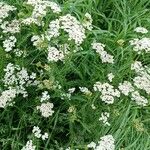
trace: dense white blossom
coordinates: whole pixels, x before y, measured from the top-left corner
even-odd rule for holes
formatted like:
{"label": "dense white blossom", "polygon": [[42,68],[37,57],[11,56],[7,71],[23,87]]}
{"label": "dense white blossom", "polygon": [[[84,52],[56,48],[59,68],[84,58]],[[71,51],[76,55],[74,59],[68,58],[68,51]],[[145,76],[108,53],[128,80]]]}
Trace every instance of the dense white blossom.
{"label": "dense white blossom", "polygon": [[55,112],[51,109],[54,107],[53,103],[47,102],[45,103],[43,103],[39,106],[37,106],[37,110],[40,110],[42,116],[46,118],[50,116],[53,116],[51,115]]}
{"label": "dense white blossom", "polygon": [[134,30],[135,32],[144,34],[148,33],[148,30],[146,28],[142,27],[136,27]]}
{"label": "dense white blossom", "polygon": [[115,150],[115,140],[112,135],[108,135],[101,137],[99,142],[98,143],[98,144],[95,149],[96,150]]}
{"label": "dense white blossom", "polygon": [[54,20],[50,22],[48,30],[46,32],[46,38],[50,41],[52,37],[58,37],[60,34],[59,30],[60,28],[60,23],[59,19],[55,19],[57,20]]}
{"label": "dense white blossom", "polygon": [[107,76],[109,81],[112,82],[112,81],[114,77],[115,76],[111,73],[110,72]]}
{"label": "dense white blossom", "polygon": [[69,40],[74,40],[77,45],[83,44],[82,43],[86,37],[85,34],[85,30],[83,26],[81,24],[75,17],[70,15],[71,14],[66,14],[68,15],[62,16],[59,18],[61,25],[61,29],[62,29],[66,32],[68,33],[69,37],[68,41]]}
{"label": "dense white blossom", "polygon": [[27,141],[26,145],[20,150],[35,150],[36,148],[37,147],[33,145],[33,141],[32,140],[28,140],[30,141]]}
{"label": "dense white blossom", "polygon": [[110,113],[106,112],[102,112],[104,113],[101,113],[101,118],[100,116],[99,121],[102,121],[105,126],[107,125],[110,126],[110,122],[109,124],[108,119],[110,117]]}
{"label": "dense white blossom", "polygon": [[32,36],[31,41],[32,41],[34,46],[39,47],[41,47],[41,44],[44,42],[45,38],[43,34],[42,35],[38,36],[40,35],[36,35]]}
{"label": "dense white blossom", "polygon": [[9,63],[4,70],[5,73],[3,81],[4,82],[4,86],[7,87],[11,87],[15,89],[16,89],[16,93],[18,94],[22,94],[24,98],[25,97],[29,95],[28,94],[26,90],[26,87],[33,85],[37,85],[38,83],[39,82],[35,80],[36,76],[35,72],[34,74],[33,72],[30,76],[28,73],[26,69],[24,68],[20,68],[19,66],[15,65],[14,65],[11,63]]}
{"label": "dense white blossom", "polygon": [[60,60],[63,61],[63,60],[65,56],[63,52],[63,51],[56,49],[58,48],[52,47],[48,47],[48,61],[52,62],[56,62]]}
{"label": "dense white blossom", "polygon": [[120,83],[118,87],[122,94],[125,94],[123,95],[127,96],[132,92],[134,91],[134,87],[132,85],[129,81],[125,81],[122,83]]}
{"label": "dense white blossom", "polygon": [[132,92],[131,97],[131,99],[135,101],[138,105],[145,106],[148,104],[148,100],[143,96],[142,97],[138,91],[134,91],[136,92]]}
{"label": "dense white blossom", "polygon": [[13,100],[16,96],[16,90],[11,88],[7,89],[9,90],[5,90],[1,93],[0,100],[0,108],[4,108],[5,106],[10,105],[12,104]]}
{"label": "dense white blossom", "polygon": [[137,52],[139,54],[144,51],[147,53],[150,52],[150,38],[144,37],[140,39],[136,38],[132,40],[130,40],[130,45],[133,46],[133,50]]}
{"label": "dense white blossom", "polygon": [[41,132],[40,128],[38,126],[34,126],[32,132],[33,133],[35,137],[40,138],[41,138],[42,135]]}
{"label": "dense white blossom", "polygon": [[12,20],[11,22],[6,21],[2,23],[4,24],[1,24],[1,28],[3,29],[3,33],[10,33],[14,34],[15,33],[19,33],[20,31],[20,22],[19,21],[15,19],[16,20]]}
{"label": "dense white blossom", "polygon": [[11,6],[3,2],[0,2],[0,23],[1,23],[3,19],[9,16],[9,12],[12,11],[16,10],[17,9],[13,6]]}
{"label": "dense white blossom", "polygon": [[97,82],[94,84],[94,91],[98,91],[102,94],[100,96],[101,100],[108,104],[110,104],[114,103],[115,96],[116,97],[120,97],[120,92],[111,85],[109,83],[105,83]]}
{"label": "dense white blossom", "polygon": [[91,95],[92,94],[90,90],[88,88],[84,87],[79,87],[80,91],[86,95]]}
{"label": "dense white blossom", "polygon": [[32,15],[28,18],[24,19],[22,22],[27,25],[31,25],[29,24],[34,23],[40,26],[41,24],[42,26],[42,18],[46,16],[48,8],[51,8],[52,12],[57,14],[61,12],[61,9],[59,5],[54,2],[53,2],[46,0],[29,0],[25,3],[33,6],[33,8]]}
{"label": "dense white blossom", "polygon": [[114,63],[114,59],[112,55],[108,54],[105,50],[104,51],[105,45],[101,43],[98,43],[94,42],[93,44],[92,42],[92,47],[95,51],[96,50],[97,53],[99,54],[102,61],[102,63],[107,63],[105,62],[110,63]]}
{"label": "dense white blossom", "polygon": [[89,148],[93,148],[93,150],[115,150],[115,140],[112,135],[106,135],[102,137],[101,137],[99,142],[98,143],[97,145],[95,142],[92,142],[86,146]]}
{"label": "dense white blossom", "polygon": [[12,51],[15,46],[15,44],[17,40],[15,36],[10,36],[7,40],[6,38],[4,42],[3,40],[3,47],[4,47],[6,52]]}
{"label": "dense white blossom", "polygon": [[43,93],[42,91],[42,96],[40,100],[41,102],[46,101],[50,99],[50,94],[49,96],[48,91],[44,91]]}

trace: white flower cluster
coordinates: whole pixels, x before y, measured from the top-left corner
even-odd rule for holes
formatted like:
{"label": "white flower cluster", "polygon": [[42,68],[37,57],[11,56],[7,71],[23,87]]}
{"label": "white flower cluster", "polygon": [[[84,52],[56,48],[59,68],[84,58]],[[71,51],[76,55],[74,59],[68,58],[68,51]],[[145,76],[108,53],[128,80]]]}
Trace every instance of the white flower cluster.
{"label": "white flower cluster", "polygon": [[2,23],[4,24],[1,24],[1,27],[3,31],[3,33],[10,33],[14,34],[15,33],[19,33],[20,31],[20,22],[19,21],[15,19],[16,20],[12,20],[11,22],[6,21]]}
{"label": "white flower cluster", "polygon": [[39,47],[41,47],[41,44],[44,42],[45,38],[43,34],[42,35],[38,36],[40,35],[36,35],[32,36],[31,41],[32,41],[34,46]]}
{"label": "white flower cluster", "polygon": [[16,65],[16,66],[10,63],[9,63],[4,70],[5,71],[4,80],[3,78],[4,86],[7,87],[11,87],[15,89],[16,89],[16,93],[18,94],[22,94],[24,98],[25,97],[29,95],[28,94],[26,90],[26,87],[33,85],[37,85],[38,83],[39,82],[35,80],[36,76],[35,72],[34,74],[33,72],[30,76],[28,73],[26,69],[24,68],[20,68],[20,67]]}
{"label": "white flower cluster", "polygon": [[131,99],[135,101],[138,105],[145,106],[147,105],[148,101],[143,95],[142,97],[138,91],[134,91],[133,93],[132,91],[131,98]]}
{"label": "white flower cluster", "polygon": [[3,42],[3,47],[4,47],[6,52],[12,51],[15,46],[15,44],[17,40],[15,36],[10,36],[9,38],[4,41]]}
{"label": "white flower cluster", "polygon": [[150,71],[148,67],[146,66],[143,67],[141,62],[137,61],[135,61],[131,66],[131,70],[135,70],[135,71],[138,76],[134,77],[133,80],[133,86],[129,81],[125,81],[122,83],[120,83],[118,87],[122,94],[126,95],[124,96],[129,96],[129,94],[131,95],[131,99],[135,101],[138,105],[145,106],[148,104],[148,100],[143,96],[142,97],[137,89],[138,88],[140,90],[146,90],[144,91],[148,94],[150,94]]}
{"label": "white flower cluster", "polygon": [[44,102],[46,103],[43,103],[39,106],[37,106],[37,110],[41,110],[40,111],[43,117],[48,118],[48,117],[53,115],[54,111],[51,109],[54,107],[53,103],[48,102]]}
{"label": "white flower cluster", "polygon": [[144,34],[148,33],[148,30],[146,28],[142,27],[136,27],[134,30],[135,32]]}
{"label": "white flower cluster", "polygon": [[26,145],[20,150],[35,150],[36,148],[37,147],[33,145],[33,141],[32,140],[28,140],[30,141],[27,141]]}
{"label": "white flower cluster", "polygon": [[86,95],[91,95],[92,94],[90,90],[88,88],[84,87],[79,87],[80,91]]}
{"label": "white flower cluster", "polygon": [[129,81],[124,81],[124,82],[119,84],[119,87],[118,87],[122,94],[126,95],[124,96],[129,96],[130,93],[131,95],[131,99],[137,103],[138,105],[145,106],[147,105],[148,101],[143,95],[142,97],[138,91],[136,91],[136,90]]}
{"label": "white flower cluster", "polygon": [[51,115],[55,112],[51,109],[54,107],[53,103],[48,102],[46,101],[50,100],[50,94],[49,96],[48,91],[44,91],[43,93],[42,91],[42,97],[40,99],[41,105],[39,106],[37,106],[37,110],[41,110],[40,111],[43,117],[48,118],[46,117],[53,116]]}
{"label": "white flower cluster", "polygon": [[101,92],[100,99],[101,97],[101,100],[108,104],[113,104],[114,102],[115,97],[120,97],[120,92],[116,89],[114,89],[114,87],[108,83],[105,83],[97,82],[95,83],[93,89],[94,87],[94,91],[98,91]]}
{"label": "white flower cluster", "polygon": [[144,37],[140,39],[136,38],[132,40],[130,40],[130,45],[133,46],[133,50],[137,52],[139,54],[141,54],[144,50],[147,54],[148,53],[150,52],[150,38]]}
{"label": "white flower cluster", "polygon": [[68,14],[64,16],[61,16],[59,20],[61,24],[61,27],[60,28],[64,30],[64,31],[68,33],[69,37],[68,41],[69,40],[74,40],[77,45],[83,44],[82,43],[86,37],[85,34],[85,30],[83,26],[81,24],[75,17],[70,15],[71,14]]}
{"label": "white flower cluster", "polygon": [[83,21],[83,26],[87,29],[91,31],[93,27],[92,26],[93,19],[92,18],[90,14],[88,13],[86,13],[85,16],[84,23]]}
{"label": "white flower cluster", "polygon": [[48,139],[48,133],[46,132],[43,134],[41,134],[41,130],[38,126],[34,126],[32,132],[34,135],[34,136],[38,138],[42,138],[42,140],[44,140]]}
{"label": "white flower cluster", "polygon": [[54,20],[50,22],[48,30],[46,32],[46,37],[48,41],[50,41],[52,37],[58,37],[60,34],[59,30],[60,28],[60,23],[59,19],[55,19],[57,20]]}
{"label": "white flower cluster", "polygon": [[16,96],[16,90],[14,89],[9,88],[9,89],[2,92],[0,98],[0,108],[3,108],[7,106],[8,105],[12,105],[13,100]]}
{"label": "white flower cluster", "polygon": [[102,121],[105,126],[107,125],[110,126],[110,122],[109,124],[108,119],[110,117],[110,113],[106,112],[102,112],[104,113],[101,113],[101,118],[100,116],[99,121]]}
{"label": "white flower cluster", "polygon": [[93,148],[95,150],[115,150],[115,140],[112,135],[106,135],[102,137],[101,137],[99,142],[97,143],[99,144],[97,144],[93,142],[92,142],[86,146],[89,148]]}
{"label": "white flower cluster", "polygon": [[23,57],[27,56],[26,55],[26,53],[24,51],[17,48],[18,49],[14,49],[14,51],[13,51],[15,55],[15,56],[20,57],[22,56]]}
{"label": "white flower cluster", "polygon": [[25,19],[21,22],[27,25],[31,25],[29,24],[34,23],[38,25],[41,25],[40,19],[42,19],[45,15],[46,17],[47,10],[48,8],[52,8],[50,9],[55,13],[60,13],[61,11],[60,5],[59,7],[55,2],[53,2],[45,0],[29,0],[25,3],[31,5],[34,7],[33,10],[31,17]]}
{"label": "white flower cluster", "polygon": [[134,91],[134,87],[132,85],[129,81],[125,81],[122,83],[120,83],[118,87],[122,94],[125,94],[123,95],[128,96],[129,94],[130,93]]}
{"label": "white flower cluster", "polygon": [[114,63],[114,59],[112,55],[108,54],[104,49],[105,45],[101,43],[98,43],[94,42],[93,44],[92,42],[92,47],[95,51],[96,50],[97,53],[99,54],[102,61],[102,63],[107,63],[105,62],[109,63],[113,63],[112,64]]}
{"label": "white flower cluster", "polygon": [[50,99],[50,94],[49,96],[48,91],[44,91],[43,93],[42,91],[42,96],[40,100],[40,102],[47,101]]}
{"label": "white flower cluster", "polygon": [[134,84],[138,89],[145,90],[147,94],[150,94],[150,68],[149,68],[146,66],[142,66],[142,63],[137,61],[136,62],[132,64],[131,68],[133,71],[134,69],[137,75],[133,80]]}
{"label": "white flower cluster", "polygon": [[48,49],[48,61],[52,62],[56,62],[60,60],[60,61],[64,61],[63,60],[65,56],[64,52],[60,50],[56,49],[58,48],[52,47],[49,46]]}
{"label": "white flower cluster", "polygon": [[112,82],[112,81],[115,76],[111,73],[110,72],[107,76],[109,81]]}
{"label": "white flower cluster", "polygon": [[3,2],[0,2],[0,23],[1,23],[3,19],[9,16],[9,12],[12,11],[16,10],[17,9],[13,6],[11,6]]}

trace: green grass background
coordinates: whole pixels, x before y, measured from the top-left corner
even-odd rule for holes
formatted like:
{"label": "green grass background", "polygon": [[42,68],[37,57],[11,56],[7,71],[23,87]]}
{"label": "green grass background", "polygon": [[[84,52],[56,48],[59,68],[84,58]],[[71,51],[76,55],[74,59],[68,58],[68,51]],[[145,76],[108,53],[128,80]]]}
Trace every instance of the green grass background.
{"label": "green grass background", "polygon": [[[54,93],[52,97],[52,101],[55,107],[55,114],[49,119],[44,119],[35,113],[33,109],[37,106],[37,102],[35,99],[35,95],[39,95],[38,91],[31,89],[30,92],[30,98],[25,99],[18,98],[14,107],[10,107],[4,110],[0,110],[0,150],[18,150],[22,148],[31,135],[31,132],[34,125],[39,125],[43,131],[48,131],[50,135],[48,140],[44,142],[35,139],[37,148],[37,150],[58,150],[62,147],[66,147],[71,146],[72,150],[78,148],[82,150],[86,150],[86,145],[93,141],[99,141],[100,137],[106,134],[112,134],[116,141],[116,150],[150,150],[150,105],[143,108],[139,107],[128,98],[123,96],[112,105],[108,106],[102,103],[98,99],[98,95],[94,95],[90,97],[79,94],[74,95],[71,101],[65,100],[60,100],[59,95],[59,91]],[[70,13],[81,20],[86,12],[90,13],[92,15],[94,28],[92,33],[88,33],[88,37],[85,41],[83,48],[84,50],[71,56],[64,64],[52,64],[51,69],[46,71],[46,77],[52,80],[54,79],[58,80],[63,87],[64,91],[71,87],[87,86],[90,90],[96,81],[107,81],[106,75],[111,72],[116,76],[112,84],[116,86],[121,82],[125,80],[132,81],[133,73],[130,69],[130,65],[136,60],[140,60],[146,65],[150,66],[150,54],[145,54],[138,56],[129,45],[128,41],[132,38],[138,36],[133,31],[136,26],[143,26],[150,30],[150,0],[63,0],[57,0],[63,8],[63,13]],[[0,44],[0,76],[3,80],[3,67],[10,61],[25,66],[32,71],[39,71],[35,64],[40,61],[45,64],[42,51],[35,50],[29,45],[23,48],[29,49],[30,56],[26,59],[18,59],[10,56],[6,56],[2,48]],[[95,39],[98,41],[106,44],[107,51],[115,56],[115,64],[102,64],[99,60],[99,58],[90,47],[89,38],[91,42]],[[108,127],[104,127],[98,120],[101,112],[106,110],[111,112],[110,122],[112,126]],[[27,42],[31,32],[39,33],[38,29],[32,27],[28,30],[28,34],[22,34],[17,36],[21,39],[19,44],[22,45]],[[23,11],[23,0],[3,0]],[[72,105],[76,107],[76,113],[71,115],[67,113],[67,109]],[[121,39],[125,41],[123,45],[119,45],[117,41]],[[92,110],[91,105],[94,102],[97,108],[96,110]]]}

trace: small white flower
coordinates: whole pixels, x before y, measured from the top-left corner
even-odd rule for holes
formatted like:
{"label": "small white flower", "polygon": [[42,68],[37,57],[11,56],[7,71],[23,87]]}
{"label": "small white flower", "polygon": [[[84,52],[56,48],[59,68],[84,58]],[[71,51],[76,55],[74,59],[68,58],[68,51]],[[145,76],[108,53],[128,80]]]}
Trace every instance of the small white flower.
{"label": "small white flower", "polygon": [[111,73],[110,72],[107,76],[109,81],[112,82],[112,81],[114,77],[115,76]]}
{"label": "small white flower", "polygon": [[148,100],[143,96],[142,97],[138,91],[136,91],[132,93],[131,98],[131,99],[135,101],[138,105],[145,106],[148,104]]}
{"label": "small white flower", "polygon": [[89,148],[93,148],[95,150],[96,146],[96,143],[92,142],[86,146]]}
{"label": "small white flower", "polygon": [[42,140],[44,140],[48,139],[48,133],[44,133],[42,136]]}
{"label": "small white flower", "polygon": [[120,83],[118,87],[121,92],[122,93],[126,96],[130,95],[128,94],[134,91],[134,87],[132,85],[129,81],[125,81],[122,83]]}
{"label": "small white flower", "polygon": [[85,34],[85,30],[84,28],[78,20],[74,17],[69,14],[68,14],[64,16],[61,16],[59,20],[60,20],[61,28],[62,29],[66,32],[68,33],[69,37],[68,41],[69,40],[73,40],[76,42],[74,43],[78,45],[82,44],[82,43],[86,37]]}
{"label": "small white flower", "polygon": [[39,106],[37,106],[37,110],[41,110],[40,111],[43,117],[47,118],[48,117],[53,115],[54,111],[51,109],[54,107],[53,103],[47,102],[48,103],[43,103]]}
{"label": "small white flower", "polygon": [[102,137],[101,136],[99,143],[98,141],[98,146],[94,149],[97,150],[115,150],[115,140],[112,135],[106,135]]}
{"label": "small white flower", "polygon": [[98,43],[94,42],[93,44],[92,42],[92,47],[95,51],[96,50],[97,53],[99,54],[102,61],[102,63],[107,63],[105,62],[109,63],[113,63],[112,64],[114,63],[114,59],[112,55],[108,54],[104,49],[105,45],[101,43]]}
{"label": "small white flower", "polygon": [[116,89],[114,89],[114,87],[108,83],[106,83],[96,82],[94,85],[93,89],[95,90],[93,91],[98,91],[102,94],[100,96],[101,100],[108,104],[113,104],[114,102],[115,97],[120,97],[120,92]]}
{"label": "small white flower", "polygon": [[100,116],[99,121],[102,121],[105,126],[107,125],[110,126],[110,122],[109,124],[108,119],[110,117],[110,113],[106,112],[102,113],[101,114],[101,118]]}
{"label": "small white flower", "polygon": [[133,30],[136,32],[145,34],[149,32],[148,31],[146,28],[142,27],[137,27]]}
{"label": "small white flower", "polygon": [[4,41],[3,42],[3,47],[4,47],[6,52],[12,51],[15,46],[15,44],[17,40],[15,37],[16,36],[10,36],[9,38]]}
{"label": "small white flower", "polygon": [[63,52],[54,47],[49,47],[48,50],[48,61],[55,62],[59,61],[60,59],[62,62],[65,56]]}
{"label": "small white flower", "polygon": [[30,141],[27,141],[26,145],[20,150],[35,150],[36,148],[36,146],[34,146],[32,140],[28,140]]}
{"label": "small white flower", "polygon": [[79,87],[80,91],[86,95],[91,95],[91,91],[89,89],[85,87]]}
{"label": "small white flower", "polygon": [[40,138],[41,138],[41,135],[42,137],[41,131],[38,126],[34,126],[32,132],[33,133],[35,137]]}
{"label": "small white flower", "polygon": [[50,94],[49,96],[48,91],[44,91],[43,93],[42,91],[42,96],[40,100],[41,102],[46,101],[50,99]]}
{"label": "small white flower", "polygon": [[11,22],[6,21],[2,23],[4,24],[1,25],[2,30],[3,28],[3,33],[10,33],[14,34],[15,33],[19,33],[20,31],[20,22],[19,21],[15,19],[16,20],[12,20]]}
{"label": "small white flower", "polygon": [[71,88],[67,90],[69,91],[68,92],[71,94],[75,92],[75,88]]}
{"label": "small white flower", "polygon": [[140,39],[137,38],[129,41],[131,46],[133,46],[133,50],[137,52],[139,54],[144,51],[147,53],[149,53],[150,51],[150,38],[145,37]]}

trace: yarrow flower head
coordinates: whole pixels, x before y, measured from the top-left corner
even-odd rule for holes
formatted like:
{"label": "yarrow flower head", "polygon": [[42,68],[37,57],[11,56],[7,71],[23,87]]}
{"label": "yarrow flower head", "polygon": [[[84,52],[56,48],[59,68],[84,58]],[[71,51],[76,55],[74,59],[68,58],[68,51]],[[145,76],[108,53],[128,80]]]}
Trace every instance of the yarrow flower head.
{"label": "yarrow flower head", "polygon": [[102,63],[107,63],[105,62],[109,63],[113,63],[112,64],[114,63],[114,59],[112,55],[109,54],[104,50],[105,46],[104,44],[100,43],[93,42],[92,44],[92,48],[95,50],[97,50],[95,51],[99,54],[102,61]]}
{"label": "yarrow flower head", "polygon": [[42,26],[42,18],[46,16],[48,8],[51,8],[52,12],[58,14],[61,12],[61,8],[60,7],[57,3],[46,0],[36,0],[38,1],[32,0],[28,0],[26,3],[26,4],[34,6],[33,7],[33,11],[31,17],[27,18],[22,21],[24,24],[29,25],[32,23],[34,23],[40,26],[41,24]]}
{"label": "yarrow flower head", "polygon": [[9,16],[9,12],[12,11],[16,10],[17,9],[13,6],[11,6],[3,2],[0,2],[0,23],[1,23],[3,19]]}
{"label": "yarrow flower head", "polygon": [[119,87],[118,87],[122,94],[124,94],[126,96],[130,95],[128,94],[134,91],[134,87],[132,85],[129,81],[124,81],[124,82],[119,84]]}
{"label": "yarrow flower head", "polygon": [[13,65],[12,63],[9,63],[4,70],[5,73],[3,81],[5,87],[13,87],[11,88],[16,89],[16,93],[18,94],[22,94],[24,98],[25,97],[28,96],[28,91],[27,93],[26,87],[38,85],[39,82],[36,79],[35,81],[36,75],[37,74],[33,73],[30,76],[29,74],[25,68],[21,68],[21,67],[17,65]]}
{"label": "yarrow flower head", "polygon": [[15,36],[10,36],[9,38],[4,41],[3,42],[3,47],[4,47],[6,52],[12,51],[15,46],[15,44],[17,40]]}
{"label": "yarrow flower head", "polygon": [[13,101],[13,100],[16,96],[16,94],[17,94],[15,89],[13,89],[9,88],[9,89],[2,92],[0,98],[0,108],[3,108],[7,106],[8,105],[12,105]]}
{"label": "yarrow flower head", "polygon": [[32,140],[28,140],[30,141],[27,141],[26,145],[20,150],[35,150],[36,148],[37,147],[33,145],[33,141]]}
{"label": "yarrow flower head", "polygon": [[115,140],[112,135],[106,135],[102,137],[101,137],[99,142],[97,143],[99,144],[97,144],[93,142],[92,142],[86,146],[89,148],[93,148],[95,150],[115,150]]}
{"label": "yarrow flower head", "polygon": [[114,102],[115,97],[120,97],[120,92],[116,89],[114,89],[114,87],[108,83],[105,83],[97,82],[95,83],[93,89],[94,87],[94,91],[98,91],[102,94],[100,96],[101,100],[108,104],[113,104]]}
{"label": "yarrow flower head", "polygon": [[37,110],[41,110],[40,111],[43,117],[48,118],[50,115],[51,117],[54,112],[52,109],[54,107],[53,103],[47,102],[46,103],[43,103],[39,106],[37,106]]}
{"label": "yarrow flower head", "polygon": [[42,138],[42,140],[46,140],[48,137],[48,133],[45,132],[44,134],[41,134],[41,130],[38,126],[34,126],[32,132],[36,138]]}
{"label": "yarrow flower head", "polygon": [[3,33],[10,33],[14,34],[15,33],[19,33],[20,31],[20,22],[19,21],[15,19],[15,20],[10,21],[12,22],[5,21],[1,26],[2,30],[3,28]]}
{"label": "yarrow flower head", "polygon": [[52,62],[56,62],[60,60],[60,61],[64,61],[63,60],[65,56],[63,52],[63,51],[56,49],[58,48],[52,47],[48,47],[48,61]]}
{"label": "yarrow flower head", "polygon": [[136,27],[134,30],[135,32],[144,34],[148,33],[148,30],[146,28],[142,27]]}
{"label": "yarrow flower head", "polygon": [[144,37],[145,38],[138,39],[138,38],[131,40],[130,41],[130,45],[133,46],[133,50],[139,54],[145,51],[147,53],[149,53],[150,51],[150,38]]}
{"label": "yarrow flower head", "polygon": [[110,113],[106,112],[102,112],[104,113],[101,113],[101,118],[100,116],[99,121],[102,121],[105,126],[107,125],[110,126],[110,122],[109,124],[108,119],[110,117]]}
{"label": "yarrow flower head", "polygon": [[64,16],[61,16],[59,20],[60,20],[61,25],[61,29],[62,29],[66,32],[68,33],[69,37],[68,41],[69,40],[73,40],[76,42],[74,43],[78,45],[82,44],[82,43],[86,37],[85,34],[85,30],[81,23],[73,16],[72,16],[69,14],[68,14]]}
{"label": "yarrow flower head", "polygon": [[110,72],[107,76],[109,81],[112,82],[112,81],[115,76],[111,73]]}

